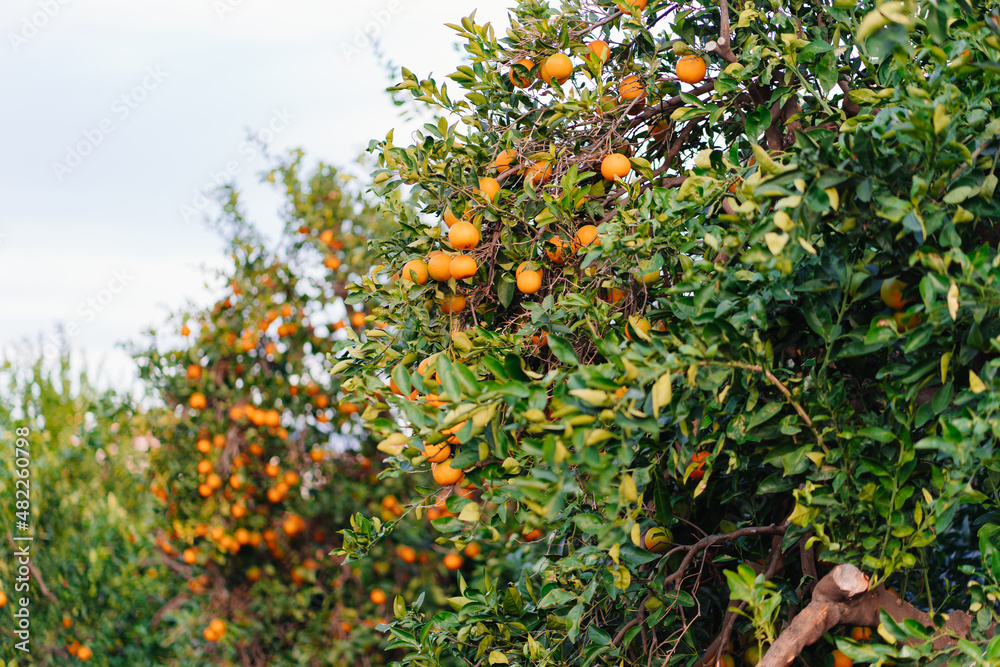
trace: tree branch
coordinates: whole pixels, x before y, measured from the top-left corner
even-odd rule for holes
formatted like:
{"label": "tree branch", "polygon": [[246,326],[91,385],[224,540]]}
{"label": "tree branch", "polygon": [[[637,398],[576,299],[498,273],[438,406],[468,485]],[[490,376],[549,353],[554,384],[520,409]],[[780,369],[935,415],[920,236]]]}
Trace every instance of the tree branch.
{"label": "tree branch", "polygon": [[787,531],[789,523],[779,525],[761,526],[752,526],[739,529],[730,533],[713,535],[706,537],[691,545],[681,546],[671,550],[668,554],[684,550],[688,552],[675,572],[667,576],[663,581],[663,585],[682,579],[686,569],[695,556],[702,551],[720,543],[730,542],[745,536],[762,535],[782,535]]}

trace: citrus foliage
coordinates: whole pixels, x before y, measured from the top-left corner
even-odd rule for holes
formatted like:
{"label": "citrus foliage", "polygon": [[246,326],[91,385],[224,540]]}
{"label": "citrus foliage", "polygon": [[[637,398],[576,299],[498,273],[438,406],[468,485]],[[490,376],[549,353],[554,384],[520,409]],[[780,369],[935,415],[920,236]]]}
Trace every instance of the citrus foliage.
{"label": "citrus foliage", "polygon": [[[476,576],[449,612],[433,616],[415,605],[396,618],[391,645],[411,651],[401,663],[432,665],[450,655],[474,664],[682,664],[736,650],[753,659],[808,599],[809,586],[834,563],[851,562],[922,607],[977,611],[966,654],[979,656],[997,611],[998,403],[997,176],[998,25],[995,5],[954,1],[814,4],[783,1],[721,9],[717,3],[565,1],[558,9],[521,1],[504,36],[468,17],[454,27],[469,56],[445,84],[404,71],[398,86],[438,115],[406,145],[377,141],[376,192],[398,226],[375,245],[384,266],[355,283],[348,303],[374,302],[373,317],[388,326],[336,344],[334,374],[370,402],[363,416],[398,475],[415,475],[428,503],[445,501],[458,516],[434,520],[441,545],[488,539],[522,554],[520,577]],[[345,554],[355,559],[378,547],[390,528],[356,521],[345,533]],[[846,655],[885,663],[897,648],[837,641]],[[731,600],[753,601],[746,618],[724,620]],[[912,627],[884,626],[882,638],[925,637]],[[936,654],[928,643],[901,651],[915,663]],[[810,648],[817,662],[834,647]]]}
{"label": "citrus foliage", "polygon": [[[71,372],[69,354],[63,354],[53,370],[40,359],[22,368],[6,362],[0,371],[0,433],[9,447],[4,458],[2,539],[0,543],[0,579],[6,602],[0,610],[5,629],[0,644],[8,664],[65,665],[84,658],[97,665],[125,666],[162,664],[172,653],[158,641],[155,612],[162,606],[169,591],[151,534],[155,516],[144,485],[149,440],[145,437],[146,419],[126,398],[97,390],[86,376]],[[35,535],[29,546],[32,575],[27,582],[20,572],[23,542],[12,538]],[[20,624],[13,614],[21,610],[20,598],[28,597],[29,637],[13,634]],[[27,654],[15,647],[27,638]],[[28,527],[19,530],[20,520]]]}
{"label": "citrus foliage", "polygon": [[346,282],[367,270],[366,234],[378,232],[387,222],[353,193],[347,177],[322,164],[311,174],[301,175],[301,152],[267,177],[284,186],[286,228],[276,248],[271,248],[243,217],[237,193],[230,190],[220,228],[232,241],[233,266],[223,275],[228,286],[212,308],[179,313],[169,334],[152,338],[147,349],[135,351],[143,379],[150,381],[167,406],[167,413],[153,431],[161,444],[152,457],[152,491],[160,501],[162,514],[157,541],[172,572],[177,595],[162,612],[171,625],[165,642],[175,648],[181,664],[328,665],[384,664],[383,639],[374,626],[390,614],[394,595],[431,593],[439,603],[446,593],[437,580],[444,570],[431,565],[422,531],[401,531],[392,545],[382,542],[367,562],[348,566],[328,555],[341,542],[336,530],[361,506],[392,520],[403,512],[394,499],[408,497],[407,480],[375,483],[380,455],[357,427],[356,414],[364,404],[332,382],[323,364],[335,341],[365,328],[363,311],[345,308],[340,298]]}

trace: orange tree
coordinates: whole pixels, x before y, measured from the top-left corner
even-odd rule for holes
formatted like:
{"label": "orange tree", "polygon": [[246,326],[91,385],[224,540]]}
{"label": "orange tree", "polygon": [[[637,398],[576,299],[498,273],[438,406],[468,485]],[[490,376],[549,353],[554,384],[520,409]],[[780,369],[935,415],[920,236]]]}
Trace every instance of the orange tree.
{"label": "orange tree", "polygon": [[327,554],[340,544],[336,530],[360,504],[395,520],[409,491],[407,480],[379,482],[375,476],[381,455],[357,427],[357,413],[367,405],[332,381],[322,364],[337,338],[356,339],[367,325],[362,309],[343,306],[345,282],[367,271],[366,237],[386,224],[386,220],[357,197],[348,178],[325,164],[302,176],[302,153],[297,153],[267,176],[285,188],[285,229],[276,247],[270,247],[243,216],[236,191],[223,192],[224,213],[217,227],[231,241],[232,265],[222,273],[227,286],[213,307],[179,313],[165,335],[134,351],[142,374],[166,405],[166,412],[153,431],[161,444],[152,457],[151,490],[163,507],[157,542],[180,590],[159,614],[167,625],[162,641],[173,647],[181,664],[332,665],[383,664],[382,637],[372,628],[391,613],[392,598],[398,593],[432,592],[437,603],[443,600],[444,568],[426,567],[429,544],[418,531],[400,532],[392,545],[384,543],[369,562],[348,566]]}
{"label": "orange tree", "polygon": [[[0,614],[4,628],[0,643],[6,665],[69,665],[83,663],[120,667],[163,664],[173,653],[160,643],[156,630],[156,611],[162,607],[170,590],[152,535],[155,508],[143,484],[148,458],[147,418],[128,397],[97,389],[86,375],[71,371],[70,355],[64,351],[52,365],[41,358],[24,365],[7,360],[0,368],[0,434],[5,446],[2,491],[3,521],[0,536]],[[32,536],[30,543],[18,538]]]}
{"label": "orange tree", "polygon": [[[332,372],[369,402],[368,424],[395,475],[419,480],[413,511],[443,501],[453,516],[434,519],[441,546],[487,541],[501,549],[451,603],[455,610],[434,614],[415,603],[397,611],[390,645],[410,651],[400,664],[646,665],[651,664],[788,664],[800,654],[808,664],[943,664],[958,650],[965,664],[998,664],[995,630],[1000,562],[998,423],[997,161],[998,27],[995,2],[938,1],[733,4],[565,0],[558,9],[526,0],[513,9],[506,32],[465,18],[454,27],[469,55],[445,83],[403,72],[393,92],[408,93],[436,117],[402,146],[390,135],[370,147],[379,159],[374,188],[396,228],[376,243],[382,267],[352,285],[350,302],[378,302],[372,315],[388,325],[362,339],[336,342]],[[362,558],[401,524],[375,524],[359,514],[345,531],[344,556]],[[497,573],[504,548],[517,573]]]}

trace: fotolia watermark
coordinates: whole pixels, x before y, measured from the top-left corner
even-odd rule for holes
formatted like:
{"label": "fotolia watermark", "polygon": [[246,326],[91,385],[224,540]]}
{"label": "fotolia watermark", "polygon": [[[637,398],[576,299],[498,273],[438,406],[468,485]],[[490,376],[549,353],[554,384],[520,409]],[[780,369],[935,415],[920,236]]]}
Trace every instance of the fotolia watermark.
{"label": "fotolia watermark", "polygon": [[8,32],[8,40],[13,51],[17,53],[19,49],[37,36],[61,10],[66,5],[72,0],[38,0],[39,11],[23,18],[19,32]]}
{"label": "fotolia watermark", "polygon": [[109,107],[114,117],[105,117],[94,127],[82,131],[83,139],[72,145],[67,144],[65,156],[62,161],[54,161],[52,167],[55,175],[60,182],[68,175],[83,164],[84,159],[93,153],[96,148],[102,144],[106,137],[116,130],[119,123],[127,119],[169,75],[158,66],[147,67],[146,73],[141,82],[130,90],[116,98]]}
{"label": "fotolia watermark", "polygon": [[288,127],[295,117],[285,109],[275,110],[267,126],[250,135],[250,137],[241,143],[238,150],[241,160],[234,159],[226,163],[224,170],[211,173],[207,182],[200,188],[194,188],[191,201],[179,205],[179,212],[185,223],[189,223],[200,213],[204,213],[210,205],[212,191],[232,183],[235,177],[240,174],[245,164],[255,159],[274,138]]}
{"label": "fotolia watermark", "polygon": [[356,55],[361,55],[363,50],[371,48],[374,44],[376,39],[402,9],[401,3],[397,0],[390,0],[384,8],[371,12],[369,21],[362,26],[355,29],[355,35],[352,43],[345,43],[341,45],[341,52],[349,63]]}
{"label": "fotolia watermark", "polygon": [[43,345],[43,355],[48,360],[58,357],[65,346],[65,342],[77,337],[82,331],[80,322],[87,323],[91,322],[112,304],[118,294],[124,291],[134,280],[134,276],[128,273],[128,269],[121,269],[113,272],[112,277],[107,286],[78,304],[77,311],[80,321],[72,321],[65,325],[62,330],[64,340],[60,341],[51,331]]}

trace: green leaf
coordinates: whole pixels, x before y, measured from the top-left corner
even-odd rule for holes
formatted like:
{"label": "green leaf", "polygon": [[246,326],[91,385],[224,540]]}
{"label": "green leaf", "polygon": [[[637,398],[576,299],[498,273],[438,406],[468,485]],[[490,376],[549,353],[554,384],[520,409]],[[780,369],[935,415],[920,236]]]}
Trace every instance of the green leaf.
{"label": "green leaf", "polygon": [[550,350],[562,363],[574,365],[579,365],[579,360],[573,347],[565,338],[554,334],[549,334],[547,338]]}

